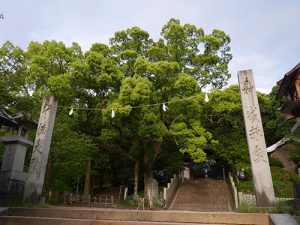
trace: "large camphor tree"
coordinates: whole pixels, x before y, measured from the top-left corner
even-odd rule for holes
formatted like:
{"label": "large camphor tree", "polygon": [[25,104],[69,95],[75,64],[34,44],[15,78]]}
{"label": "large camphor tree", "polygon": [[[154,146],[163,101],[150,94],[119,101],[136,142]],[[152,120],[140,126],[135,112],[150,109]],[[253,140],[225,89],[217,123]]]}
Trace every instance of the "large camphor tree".
{"label": "large camphor tree", "polygon": [[[42,44],[35,42],[30,43],[25,52],[8,44],[2,48],[1,54],[7,54],[7,49],[22,57],[13,57],[16,61],[17,68],[21,69],[25,78],[20,80],[20,85],[24,86],[22,95],[32,99],[33,105],[39,105],[41,96],[48,94],[54,94],[58,97],[60,105],[57,116],[57,122],[60,133],[54,131],[53,148],[58,149],[52,158],[58,160],[61,156],[68,157],[67,151],[72,148],[72,152],[83,152],[84,148],[93,149],[83,157],[88,160],[97,158],[97,153],[104,153],[117,154],[135,162],[135,174],[141,165],[144,175],[144,189],[146,196],[153,177],[153,167],[159,156],[170,146],[176,146],[174,151],[179,151],[188,155],[196,162],[203,162],[206,156],[204,149],[215,142],[212,133],[205,129],[203,113],[205,103],[203,89],[208,86],[212,88],[223,88],[230,76],[228,69],[228,64],[232,57],[229,46],[230,38],[223,31],[215,30],[206,35],[202,29],[190,24],[180,24],[180,20],[172,19],[162,28],[160,40],[155,41],[149,37],[149,33],[136,27],[117,32],[110,40],[110,44],[95,43],[87,52],[83,53],[79,45],[74,42],[70,47],[66,47],[62,42],[46,41]],[[83,139],[84,146],[75,145],[70,149],[72,136]],[[66,117],[70,108],[75,108],[75,113],[70,118]],[[17,71],[10,68],[5,73],[11,73],[19,78]],[[116,116],[112,118],[112,110]],[[0,88],[5,87],[0,82]],[[67,138],[62,137],[65,132]]]}
{"label": "large camphor tree", "polygon": [[[110,39],[111,49],[111,56],[116,60],[118,67],[122,73],[120,91],[113,96],[104,110],[103,121],[106,126],[101,133],[102,142],[110,143],[114,146],[123,154],[141,164],[144,172],[144,192],[148,194],[148,187],[153,177],[153,167],[157,158],[166,147],[172,143],[176,144],[178,150],[189,155],[196,162],[204,162],[206,154],[203,150],[209,143],[213,142],[212,134],[205,130],[201,122],[204,102],[204,95],[200,90],[209,85],[216,88],[222,88],[230,76],[227,69],[231,57],[229,45],[230,39],[223,31],[213,30],[211,34],[204,34],[203,30],[189,24],[181,25],[178,20],[172,19],[162,28],[161,38],[156,42],[149,38],[149,34],[136,26],[125,31],[116,32],[114,37]],[[112,109],[116,117],[111,118]]]}

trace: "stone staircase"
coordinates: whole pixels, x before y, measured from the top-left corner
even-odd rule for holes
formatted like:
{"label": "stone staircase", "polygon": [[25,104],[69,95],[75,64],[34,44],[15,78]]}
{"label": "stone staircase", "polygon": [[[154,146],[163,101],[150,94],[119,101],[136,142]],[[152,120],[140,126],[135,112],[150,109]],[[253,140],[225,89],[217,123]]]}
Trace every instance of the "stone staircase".
{"label": "stone staircase", "polygon": [[268,214],[249,214],[226,212],[206,212],[162,210],[158,211],[152,210],[146,210],[142,211],[130,210],[95,208],[81,207],[60,207],[56,208],[3,208],[0,217],[0,224],[3,225],[80,225],[153,225],[157,224],[168,225],[194,225],[198,224],[207,225],[266,225],[270,224]]}
{"label": "stone staircase", "polygon": [[227,183],[222,180],[215,179],[209,178],[203,178],[201,179],[187,180],[182,183],[179,188],[169,208],[177,210],[188,210],[206,212],[228,212],[232,211],[233,199],[231,195],[230,189]]}

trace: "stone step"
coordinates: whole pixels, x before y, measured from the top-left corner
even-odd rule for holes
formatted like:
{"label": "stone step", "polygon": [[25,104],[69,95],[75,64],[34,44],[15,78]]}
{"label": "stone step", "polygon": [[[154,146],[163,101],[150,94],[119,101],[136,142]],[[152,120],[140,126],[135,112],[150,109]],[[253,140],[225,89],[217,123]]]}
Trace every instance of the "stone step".
{"label": "stone step", "polygon": [[209,212],[227,212],[228,210],[228,208],[221,205],[217,206],[217,205],[210,206],[206,204],[204,205],[197,205],[177,204],[171,209],[176,210],[194,211]]}
{"label": "stone step", "polygon": [[170,209],[183,210],[196,210],[204,212],[228,212],[232,211],[233,202],[232,201],[233,198],[227,183],[222,180],[220,180],[209,178],[202,179],[195,179],[186,181],[181,184],[175,196],[173,201],[170,206]]}
{"label": "stone step", "polygon": [[[39,220],[45,219],[49,220],[53,219],[65,221],[72,220],[102,220],[107,221],[107,223],[124,222],[145,223],[181,223],[204,224],[220,224],[267,225],[269,224],[269,214],[254,214],[223,212],[206,212],[166,210],[155,211],[153,210],[139,210],[141,211],[133,210],[109,209],[98,208],[78,207],[59,207],[57,208],[9,208],[2,213],[2,218],[0,215],[0,224],[5,224],[4,221],[21,220],[20,218],[26,218],[30,219],[39,218]],[[80,225],[80,222],[75,222]],[[101,224],[98,221],[96,224]],[[17,221],[16,224],[20,224]],[[85,221],[83,224],[87,224]],[[70,224],[67,223],[63,225]]]}
{"label": "stone step", "polygon": [[0,224],[11,225],[22,225],[26,224],[35,225],[194,225],[198,224],[205,225],[232,225],[230,224],[224,224],[208,223],[210,224],[204,223],[179,223],[163,222],[159,222],[137,221],[128,221],[102,220],[82,219],[58,218],[36,217],[28,217],[6,216],[2,216],[4,217],[0,217]]}

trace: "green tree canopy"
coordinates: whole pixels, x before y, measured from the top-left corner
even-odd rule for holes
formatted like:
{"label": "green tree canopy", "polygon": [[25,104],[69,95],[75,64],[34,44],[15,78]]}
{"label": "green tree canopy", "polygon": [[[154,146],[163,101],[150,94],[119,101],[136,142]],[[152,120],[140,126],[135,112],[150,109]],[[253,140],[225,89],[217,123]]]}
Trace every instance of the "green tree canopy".
{"label": "green tree canopy", "polygon": [[[105,152],[113,154],[117,153],[141,164],[144,174],[146,190],[153,176],[153,168],[156,161],[169,146],[175,146],[173,151],[179,151],[188,155],[196,162],[205,161],[206,154],[204,150],[210,145],[215,144],[214,130],[206,126],[206,122],[203,118],[206,108],[202,88],[209,86],[221,89],[230,77],[228,70],[228,63],[232,57],[229,48],[230,37],[221,30],[214,30],[209,34],[205,34],[203,29],[190,24],[181,24],[179,20],[172,19],[162,28],[161,37],[157,42],[151,39],[149,33],[137,27],[117,32],[110,40],[110,44],[95,43],[87,52],[83,53],[79,45],[74,42],[69,48],[63,42],[47,41],[41,43],[31,42],[25,52],[9,43],[5,44],[0,51],[7,66],[0,67],[4,77],[11,80],[15,76],[19,83],[7,92],[14,96],[13,92],[32,93],[27,95],[33,102],[31,111],[38,112],[37,108],[43,95],[55,94],[59,100],[59,108],[57,116],[58,125],[54,132],[52,159],[65,157],[68,152],[83,155],[82,159],[89,160],[90,154],[88,148],[93,152]],[[65,167],[74,168],[79,161],[74,160],[74,164],[62,163],[54,163],[58,168]],[[70,118],[66,118],[67,113],[73,107],[75,112]],[[0,82],[0,89],[4,94],[5,84]],[[222,114],[221,104],[218,111],[211,113]],[[79,146],[78,141],[84,143]],[[115,117],[111,116],[113,110]],[[72,137],[77,140],[72,142]]]}

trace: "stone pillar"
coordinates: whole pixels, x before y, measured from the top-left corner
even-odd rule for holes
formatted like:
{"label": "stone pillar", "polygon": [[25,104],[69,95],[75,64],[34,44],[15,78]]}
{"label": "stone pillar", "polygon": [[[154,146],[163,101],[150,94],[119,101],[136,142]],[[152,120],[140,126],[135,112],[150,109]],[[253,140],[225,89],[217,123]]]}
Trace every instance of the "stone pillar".
{"label": "stone pillar", "polygon": [[5,147],[1,168],[0,173],[0,204],[7,205],[14,203],[21,202],[22,200],[26,178],[26,174],[23,171],[24,164],[26,155],[27,147],[32,147],[33,143],[22,137],[16,136],[10,137],[0,137],[0,142],[4,143]]}
{"label": "stone pillar", "polygon": [[37,204],[41,199],[41,195],[43,187],[44,180],[48,158],[49,151],[50,147],[52,134],[54,125],[57,106],[58,102],[55,96],[48,96],[44,97],[42,106],[37,130],[31,159],[28,177],[26,181],[25,191],[23,201],[27,203],[32,203]]}
{"label": "stone pillar", "polygon": [[147,182],[149,182],[147,186],[148,188],[147,193],[145,193],[145,196],[148,198],[149,202],[149,206],[150,208],[154,207],[154,204],[160,204],[159,199],[159,188],[157,180],[156,181],[153,177],[152,179]]}
{"label": "stone pillar", "polygon": [[190,179],[190,168],[186,166],[185,167],[185,168],[183,172],[183,175],[184,179]]}
{"label": "stone pillar", "polygon": [[246,132],[248,145],[253,177],[257,203],[258,207],[267,207],[272,206],[275,202],[275,196],[267,152],[262,123],[258,101],[256,93],[255,85],[253,77],[252,70],[246,70],[242,71],[238,71],[238,75],[243,111]]}
{"label": "stone pillar", "polygon": [[124,191],[124,200],[128,199],[127,198],[128,192],[128,187],[126,187]]}

